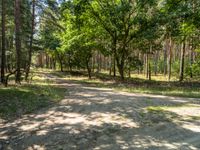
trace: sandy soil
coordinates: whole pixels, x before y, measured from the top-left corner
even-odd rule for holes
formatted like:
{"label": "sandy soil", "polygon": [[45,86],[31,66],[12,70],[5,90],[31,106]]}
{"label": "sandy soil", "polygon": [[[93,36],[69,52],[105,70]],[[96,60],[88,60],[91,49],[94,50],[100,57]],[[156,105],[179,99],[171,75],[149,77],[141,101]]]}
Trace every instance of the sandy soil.
{"label": "sandy soil", "polygon": [[[33,114],[26,115],[21,118],[14,121],[0,124],[0,149],[17,150],[142,150],[146,149],[151,150],[195,150],[200,149],[200,99],[179,98],[154,95],[138,94],[134,94],[123,92],[114,91],[110,89],[100,88],[93,87],[85,84],[80,84],[74,80],[66,80],[56,79],[58,85],[66,87],[66,97],[59,103],[49,108],[45,108]],[[154,108],[160,107],[164,106],[163,109],[154,110]]]}

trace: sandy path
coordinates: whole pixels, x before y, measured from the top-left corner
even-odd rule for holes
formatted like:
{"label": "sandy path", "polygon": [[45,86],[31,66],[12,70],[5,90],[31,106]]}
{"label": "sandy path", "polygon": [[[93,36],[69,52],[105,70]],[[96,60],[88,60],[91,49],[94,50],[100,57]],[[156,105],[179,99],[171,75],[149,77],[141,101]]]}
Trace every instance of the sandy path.
{"label": "sandy path", "polygon": [[[67,90],[65,99],[55,106],[41,110],[34,114],[24,116],[20,119],[4,124],[0,124],[0,149],[17,150],[101,150],[141,150],[145,149],[154,150],[190,150],[200,149],[200,99],[177,98],[164,96],[157,96],[141,94],[132,94],[124,92],[118,92],[108,89],[91,87],[87,85],[79,84],[77,82],[70,80],[59,80],[58,85],[66,87]],[[176,106],[183,104],[187,104],[191,106],[173,107],[168,108],[160,113],[150,112],[146,110],[147,107],[152,106]]]}

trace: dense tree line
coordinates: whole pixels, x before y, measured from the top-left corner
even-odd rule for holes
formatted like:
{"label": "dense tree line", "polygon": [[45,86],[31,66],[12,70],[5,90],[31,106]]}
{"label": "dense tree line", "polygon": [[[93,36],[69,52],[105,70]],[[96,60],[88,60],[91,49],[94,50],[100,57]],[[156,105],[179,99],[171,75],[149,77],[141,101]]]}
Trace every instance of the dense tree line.
{"label": "dense tree line", "polygon": [[[110,75],[116,76],[118,72],[122,80],[127,76],[130,77],[132,72],[136,72],[140,74],[145,74],[148,79],[151,80],[151,74],[164,74],[170,80],[172,76],[177,76],[179,81],[183,81],[185,77],[198,77],[200,70],[199,46],[200,14],[200,2],[195,0],[97,0],[71,0],[67,1],[63,0],[45,0],[41,1],[33,0],[21,0],[9,1],[1,0],[1,23],[2,27],[1,38],[1,83],[5,82],[5,75],[15,74],[17,83],[20,83],[22,73],[27,80],[30,71],[32,56],[37,54],[37,66],[40,67],[54,68],[59,67],[63,72],[65,69],[74,70],[86,69],[90,79],[93,72],[100,72],[104,70],[110,71]],[[13,6],[8,9],[8,5]]]}
{"label": "dense tree line", "polygon": [[1,84],[7,85],[8,80],[11,75],[15,75],[15,82],[19,85],[22,79],[28,80],[32,60],[32,56],[33,52],[36,52],[42,49],[41,48],[39,42],[36,37],[37,33],[36,27],[40,24],[38,19],[39,15],[43,12],[43,8],[49,3],[45,0],[44,1],[32,0],[1,0],[1,6],[0,4],[1,14],[1,36],[0,40],[1,56],[0,54],[1,62],[0,60],[1,68]]}

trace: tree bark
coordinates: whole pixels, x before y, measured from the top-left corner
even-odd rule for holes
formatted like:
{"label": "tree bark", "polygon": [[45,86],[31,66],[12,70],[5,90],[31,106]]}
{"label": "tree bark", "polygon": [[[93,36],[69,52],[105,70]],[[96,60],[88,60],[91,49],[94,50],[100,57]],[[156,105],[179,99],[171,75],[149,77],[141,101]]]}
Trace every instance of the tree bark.
{"label": "tree bark", "polygon": [[[116,77],[116,46],[117,42],[116,37],[113,37],[112,47],[113,57],[113,76]],[[115,36],[116,36],[116,35],[115,34]]]}
{"label": "tree bark", "polygon": [[119,57],[116,57],[117,66],[118,68],[121,80],[124,80],[124,56],[122,53],[121,60],[120,62]]}
{"label": "tree bark", "polygon": [[148,69],[148,78],[150,82],[151,80],[151,64],[149,60]]}
{"label": "tree bark", "polygon": [[[59,71],[63,72],[63,58],[56,49],[56,53],[60,66],[60,67],[61,70]],[[55,60],[56,62],[56,59]]]}
{"label": "tree bark", "polygon": [[86,64],[88,74],[88,78],[91,79],[91,69],[89,64],[90,62],[90,58],[88,58]]}
{"label": "tree bark", "polygon": [[[151,61],[149,59],[149,55],[148,58],[148,62],[147,60],[148,64],[148,79],[151,80]],[[152,51],[152,44],[150,44],[149,52],[151,55]],[[148,55],[148,54],[147,53],[147,55]]]}
{"label": "tree bark", "polygon": [[158,63],[159,55],[159,51],[156,51],[154,62],[154,75],[157,76],[158,72]]}
{"label": "tree bark", "polygon": [[6,20],[5,16],[6,18],[5,11],[6,11],[5,8],[6,10],[5,4],[5,0],[1,0],[2,4],[2,38],[1,43],[2,41],[1,45],[2,43],[1,48],[2,48],[1,55],[1,83],[3,83],[4,85],[5,81],[5,65],[6,59],[5,50],[6,52],[5,47],[5,40],[6,42],[5,35],[6,30],[5,27],[5,18]]}
{"label": "tree bark", "polygon": [[182,44],[181,54],[180,67],[180,71],[179,80],[180,82],[183,81],[184,75],[184,67],[185,53],[185,46],[186,48],[185,39]]}
{"label": "tree bark", "polygon": [[163,63],[164,74],[166,77],[167,71],[167,44],[165,43],[163,51],[164,58]]}
{"label": "tree bark", "polygon": [[168,81],[170,81],[171,77],[171,66],[172,52],[172,42],[171,35],[169,39],[168,52]]}
{"label": "tree bark", "polygon": [[49,66],[49,57],[47,53],[46,54],[46,67],[48,70]]}
{"label": "tree bark", "polygon": [[193,71],[192,67],[194,62],[194,48],[195,50],[194,46],[193,37],[191,43],[192,44],[190,50],[190,78],[193,78]]}
{"label": "tree bark", "polygon": [[16,75],[15,82],[18,84],[20,84],[21,72],[20,73],[21,61],[21,20],[20,22],[21,18],[20,8],[21,6],[20,7],[21,3],[21,0],[15,0],[15,38],[16,54]]}
{"label": "tree bark", "polygon": [[150,78],[149,77],[149,54],[147,52],[146,57],[146,62],[145,60],[146,64],[146,79]]}

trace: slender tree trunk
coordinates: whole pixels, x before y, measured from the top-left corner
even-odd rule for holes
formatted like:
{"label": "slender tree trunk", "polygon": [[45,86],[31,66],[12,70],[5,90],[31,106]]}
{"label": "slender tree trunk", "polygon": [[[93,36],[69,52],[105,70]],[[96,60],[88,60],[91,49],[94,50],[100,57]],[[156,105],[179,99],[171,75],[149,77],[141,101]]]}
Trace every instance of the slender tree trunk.
{"label": "slender tree trunk", "polygon": [[[137,70],[139,71],[137,71],[139,76],[140,72],[140,65]],[[140,52],[138,52],[138,58],[140,61]]]}
{"label": "slender tree trunk", "polygon": [[165,43],[163,53],[164,57],[163,64],[164,74],[166,77],[167,71],[167,44]]}
{"label": "slender tree trunk", "polygon": [[113,61],[113,77],[116,77],[116,51],[114,52]]}
{"label": "slender tree trunk", "polygon": [[2,46],[1,48],[2,44],[2,38],[0,38],[0,68],[1,66],[1,54]]}
{"label": "slender tree trunk", "polygon": [[20,84],[21,72],[20,73],[21,63],[21,20],[20,22],[21,18],[21,14],[20,10],[21,0],[15,0],[15,38],[16,54],[16,75],[15,82],[18,84]]}
{"label": "slender tree trunk", "polygon": [[73,68],[71,61],[71,55],[69,54],[68,60],[69,70],[70,74],[72,71],[72,66]]}
{"label": "slender tree trunk", "polygon": [[[151,80],[151,61],[149,60],[149,56],[148,58],[148,79]],[[152,49],[152,44],[150,44],[150,48],[149,51],[151,55]],[[148,54],[147,53],[147,55],[148,55]]]}
{"label": "slender tree trunk", "polygon": [[46,54],[46,67],[48,70],[49,66],[49,58],[47,52]]}
{"label": "slender tree trunk", "polygon": [[88,78],[91,79],[91,69],[89,64],[90,62],[90,58],[89,58],[86,63],[87,70],[88,74]]}
{"label": "slender tree trunk", "polygon": [[112,46],[113,56],[113,76],[116,77],[116,47],[117,41],[115,37],[113,40]]}
{"label": "slender tree trunk", "polygon": [[35,26],[35,0],[32,0],[32,13],[31,28],[31,32],[30,41],[30,45],[28,55],[28,62],[26,71],[25,80],[27,80],[29,75],[31,64],[32,57],[32,53],[33,45],[32,47],[33,43],[34,30]]}
{"label": "slender tree trunk", "polygon": [[148,78],[150,82],[151,79],[151,64],[149,60],[148,69]]}
{"label": "slender tree trunk", "polygon": [[131,78],[131,66],[130,68],[129,66],[128,71],[129,78]]}
{"label": "slender tree trunk", "polygon": [[48,56],[49,69],[52,69],[51,56]]}
{"label": "slender tree trunk", "polygon": [[98,50],[97,56],[98,64],[97,68],[98,66],[97,70],[97,73],[100,73],[101,69],[101,61],[100,52]]}
{"label": "slender tree trunk", "polygon": [[168,52],[168,81],[170,81],[171,77],[171,66],[172,52],[172,42],[171,35],[169,39]]}
{"label": "slender tree trunk", "polygon": [[154,63],[154,75],[157,76],[158,70],[158,63],[159,55],[159,51],[156,51]]}
{"label": "slender tree trunk", "polygon": [[93,54],[92,61],[92,70],[94,74],[95,71],[95,56]]}
{"label": "slender tree trunk", "polygon": [[112,56],[108,58],[110,58],[109,61],[109,74],[111,77],[112,73],[112,64],[113,60],[112,62],[112,57]]}
{"label": "slender tree trunk", "polygon": [[6,60],[5,49],[5,39],[6,41],[5,36],[5,16],[6,18],[5,11],[5,7],[6,9],[5,4],[5,0],[1,0],[2,4],[2,36],[1,43],[2,41],[1,45],[2,43],[1,48],[2,48],[1,55],[1,83],[3,83],[4,85],[5,81],[5,64]]}
{"label": "slender tree trunk", "polygon": [[146,77],[148,80],[149,76],[149,54],[147,52],[146,57]]}
{"label": "slender tree trunk", "polygon": [[143,54],[143,73],[142,71],[143,75],[144,77],[146,74],[146,69],[147,71],[146,66],[146,54]]}
{"label": "slender tree trunk", "polygon": [[182,44],[181,54],[180,67],[180,71],[179,80],[180,82],[183,81],[184,75],[184,67],[185,53],[185,46],[186,48],[185,39]]}
{"label": "slender tree trunk", "polygon": [[194,60],[194,50],[193,52],[194,48],[194,46],[193,37],[191,43],[192,44],[190,50],[190,78],[193,78],[193,69],[192,68]]}
{"label": "slender tree trunk", "polygon": [[63,69],[63,65],[62,60],[60,60],[59,59],[60,65],[61,72],[65,71]]}
{"label": "slender tree trunk", "polygon": [[53,64],[52,65],[54,70],[56,70],[56,66],[57,68],[56,63],[57,63],[55,58],[53,58],[52,62]]}

